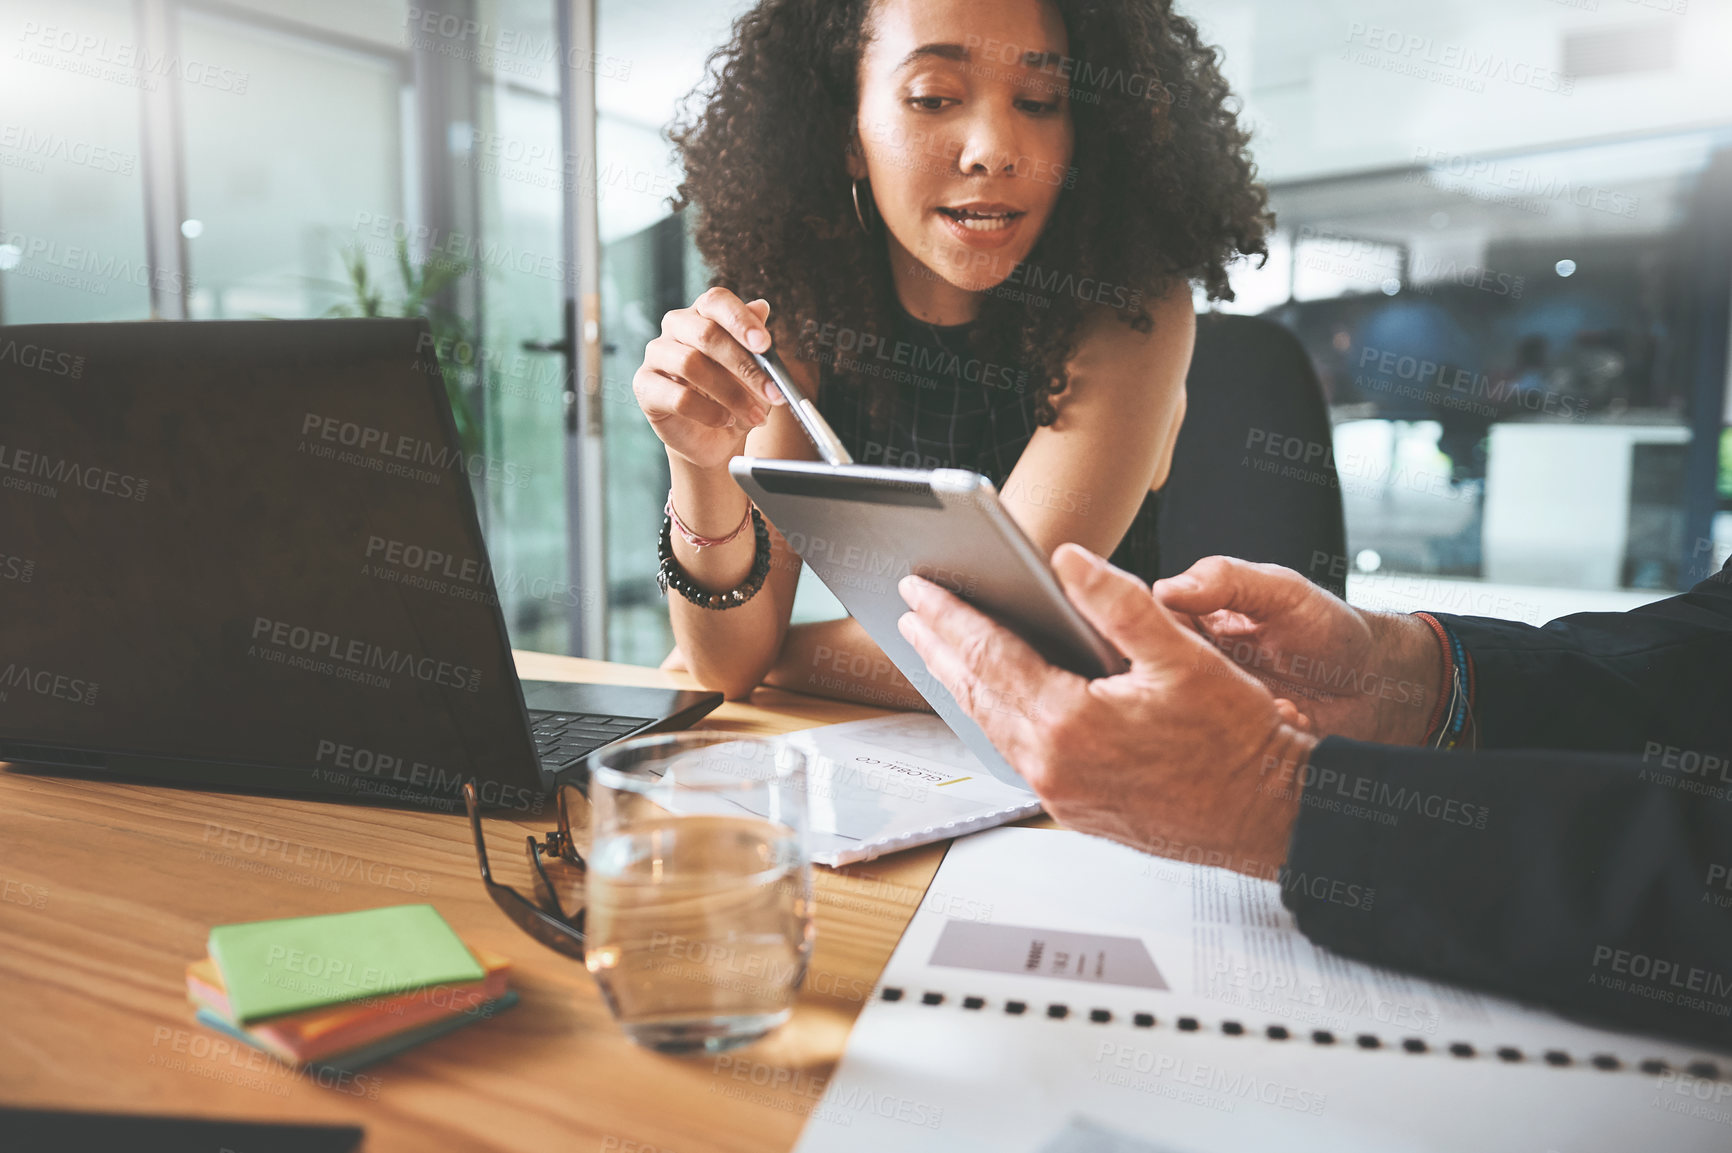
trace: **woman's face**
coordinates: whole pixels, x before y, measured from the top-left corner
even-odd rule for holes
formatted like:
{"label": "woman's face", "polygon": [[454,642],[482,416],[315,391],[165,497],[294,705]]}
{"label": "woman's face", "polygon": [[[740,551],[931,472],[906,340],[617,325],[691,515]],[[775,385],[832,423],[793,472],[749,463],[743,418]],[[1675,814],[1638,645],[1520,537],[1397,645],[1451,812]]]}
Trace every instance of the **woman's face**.
{"label": "woman's face", "polygon": [[872,197],[888,230],[893,270],[902,299],[916,314],[948,322],[963,308],[962,320],[974,315],[973,295],[1001,283],[1028,254],[1042,233],[1069,175],[1074,141],[1066,78],[1059,62],[1069,48],[1060,14],[1046,0],[880,0],[868,21],[872,38],[861,59],[858,125],[861,156],[849,156],[850,176],[869,179]]}

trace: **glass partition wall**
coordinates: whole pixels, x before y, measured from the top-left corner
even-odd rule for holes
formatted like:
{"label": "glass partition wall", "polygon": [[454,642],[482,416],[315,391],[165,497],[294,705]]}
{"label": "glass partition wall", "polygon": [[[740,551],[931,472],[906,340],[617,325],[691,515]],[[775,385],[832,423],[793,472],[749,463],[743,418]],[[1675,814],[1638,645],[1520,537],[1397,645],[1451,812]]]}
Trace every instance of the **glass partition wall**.
{"label": "glass partition wall", "polygon": [[673,645],[666,605],[656,585],[658,531],[669,483],[665,451],[637,406],[631,384],[648,342],[659,334],[665,312],[690,305],[708,284],[709,274],[689,239],[685,218],[673,212],[670,201],[681,175],[665,133],[683,100],[702,80],[707,54],[725,41],[730,22],[749,6],[736,0],[719,3],[645,3],[640,0],[597,0],[597,55],[613,63],[610,81],[598,84],[595,165],[601,258],[602,374],[600,393],[606,457],[606,554],[609,658],[652,666],[667,656]]}
{"label": "glass partition wall", "polygon": [[[1719,487],[1726,393],[1727,282],[1732,275],[1732,132],[1706,131],[1538,153],[1441,157],[1396,171],[1278,185],[1271,192],[1280,227],[1268,266],[1240,273],[1245,306],[1293,329],[1319,369],[1335,418],[1334,458],[1349,525],[1349,569],[1366,600],[1398,595],[1402,577],[1423,577],[1416,589],[1498,615],[1546,619],[1557,598],[1518,590],[1565,590],[1568,603],[1616,605],[1650,598],[1646,594],[1598,599],[1572,594],[1681,589],[1712,572],[1732,548],[1732,517]],[[1497,587],[1493,595],[1449,582],[1468,577]]]}
{"label": "glass partition wall", "polygon": [[1500,0],[1453,0],[1445,5],[1337,5],[1318,0],[1226,0],[1184,6],[1221,54],[1279,225],[1267,265],[1236,270],[1234,311],[1265,315],[1291,328],[1312,355],[1335,415],[1334,458],[1347,516],[1349,556],[1318,560],[1347,578],[1349,599],[1396,609],[1431,607],[1536,621],[1583,609],[1621,609],[1690,585],[1716,569],[1732,547],[1723,446],[1732,410],[1727,351],[1732,247],[1732,98],[1717,47],[1732,35],[1732,9],[1724,5],[1509,4]]}
{"label": "glass partition wall", "polygon": [[595,68],[562,34],[557,0],[314,0],[289,6],[263,0],[0,0],[0,39],[20,50],[0,72],[0,321],[293,318],[347,315],[426,315],[432,325],[484,521],[501,602],[515,646],[554,652],[570,649],[574,614],[603,593],[574,583],[568,534],[569,367],[564,318],[568,274],[563,214],[567,191],[590,174],[563,146],[561,86],[573,66],[586,78]]}
{"label": "glass partition wall", "polygon": [[141,92],[136,74],[97,63],[94,76],[81,74],[76,41],[69,45],[53,31],[70,25],[111,44],[134,39],[132,0],[8,0],[0,6],[0,41],[7,45],[5,66],[0,67],[0,320],[11,323],[129,319],[149,314],[153,266],[147,251],[142,181]]}

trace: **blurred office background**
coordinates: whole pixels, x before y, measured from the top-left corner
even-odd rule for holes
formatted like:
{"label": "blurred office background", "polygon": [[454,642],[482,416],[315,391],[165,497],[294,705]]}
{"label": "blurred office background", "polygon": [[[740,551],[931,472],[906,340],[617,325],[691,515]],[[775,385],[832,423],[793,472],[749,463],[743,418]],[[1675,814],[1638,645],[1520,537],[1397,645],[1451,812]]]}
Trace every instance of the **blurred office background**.
{"label": "blurred office background", "polygon": [[[507,621],[517,646],[655,664],[672,643],[653,577],[666,460],[631,397],[630,379],[664,312],[691,302],[708,278],[667,198],[679,179],[662,132],[743,4],[738,0],[298,0],[0,0],[0,322],[317,316],[424,311],[433,317],[452,395],[479,452],[527,467],[531,484],[478,489]],[[1223,52],[1280,225],[1267,264],[1236,270],[1234,311],[1266,315],[1291,329],[1308,349],[1328,392],[1349,535],[1349,597],[1376,608],[1428,607],[1539,622],[1579,608],[1626,608],[1701,580],[1732,550],[1732,404],[1726,339],[1732,310],[1732,93],[1720,57],[1732,38],[1732,2],[1694,0],[1195,0],[1185,5]],[[822,589],[802,586],[801,616],[835,613]]]}

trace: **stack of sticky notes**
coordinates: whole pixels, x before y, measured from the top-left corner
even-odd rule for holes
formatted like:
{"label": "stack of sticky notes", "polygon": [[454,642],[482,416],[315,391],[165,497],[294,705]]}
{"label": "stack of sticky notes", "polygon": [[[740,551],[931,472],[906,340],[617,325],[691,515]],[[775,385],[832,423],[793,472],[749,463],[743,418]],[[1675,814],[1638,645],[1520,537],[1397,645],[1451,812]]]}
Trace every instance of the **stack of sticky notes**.
{"label": "stack of sticky notes", "polygon": [[187,966],[187,987],[201,1023],[268,1052],[288,1063],[351,1072],[511,1007],[518,999],[507,987],[510,964],[505,958],[466,946],[432,906],[423,904],[387,907],[348,913],[236,924],[214,927],[208,939],[209,957]]}

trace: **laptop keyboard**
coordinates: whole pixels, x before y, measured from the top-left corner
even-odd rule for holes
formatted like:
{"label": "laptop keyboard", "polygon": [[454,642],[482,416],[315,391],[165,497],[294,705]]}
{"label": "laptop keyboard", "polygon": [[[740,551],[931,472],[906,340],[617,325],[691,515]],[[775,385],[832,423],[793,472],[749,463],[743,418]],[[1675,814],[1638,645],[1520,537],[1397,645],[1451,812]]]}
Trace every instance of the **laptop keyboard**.
{"label": "laptop keyboard", "polygon": [[592,751],[622,738],[651,723],[652,718],[643,718],[605,715],[531,711],[529,717],[538,759],[546,771],[561,771],[578,763]]}

